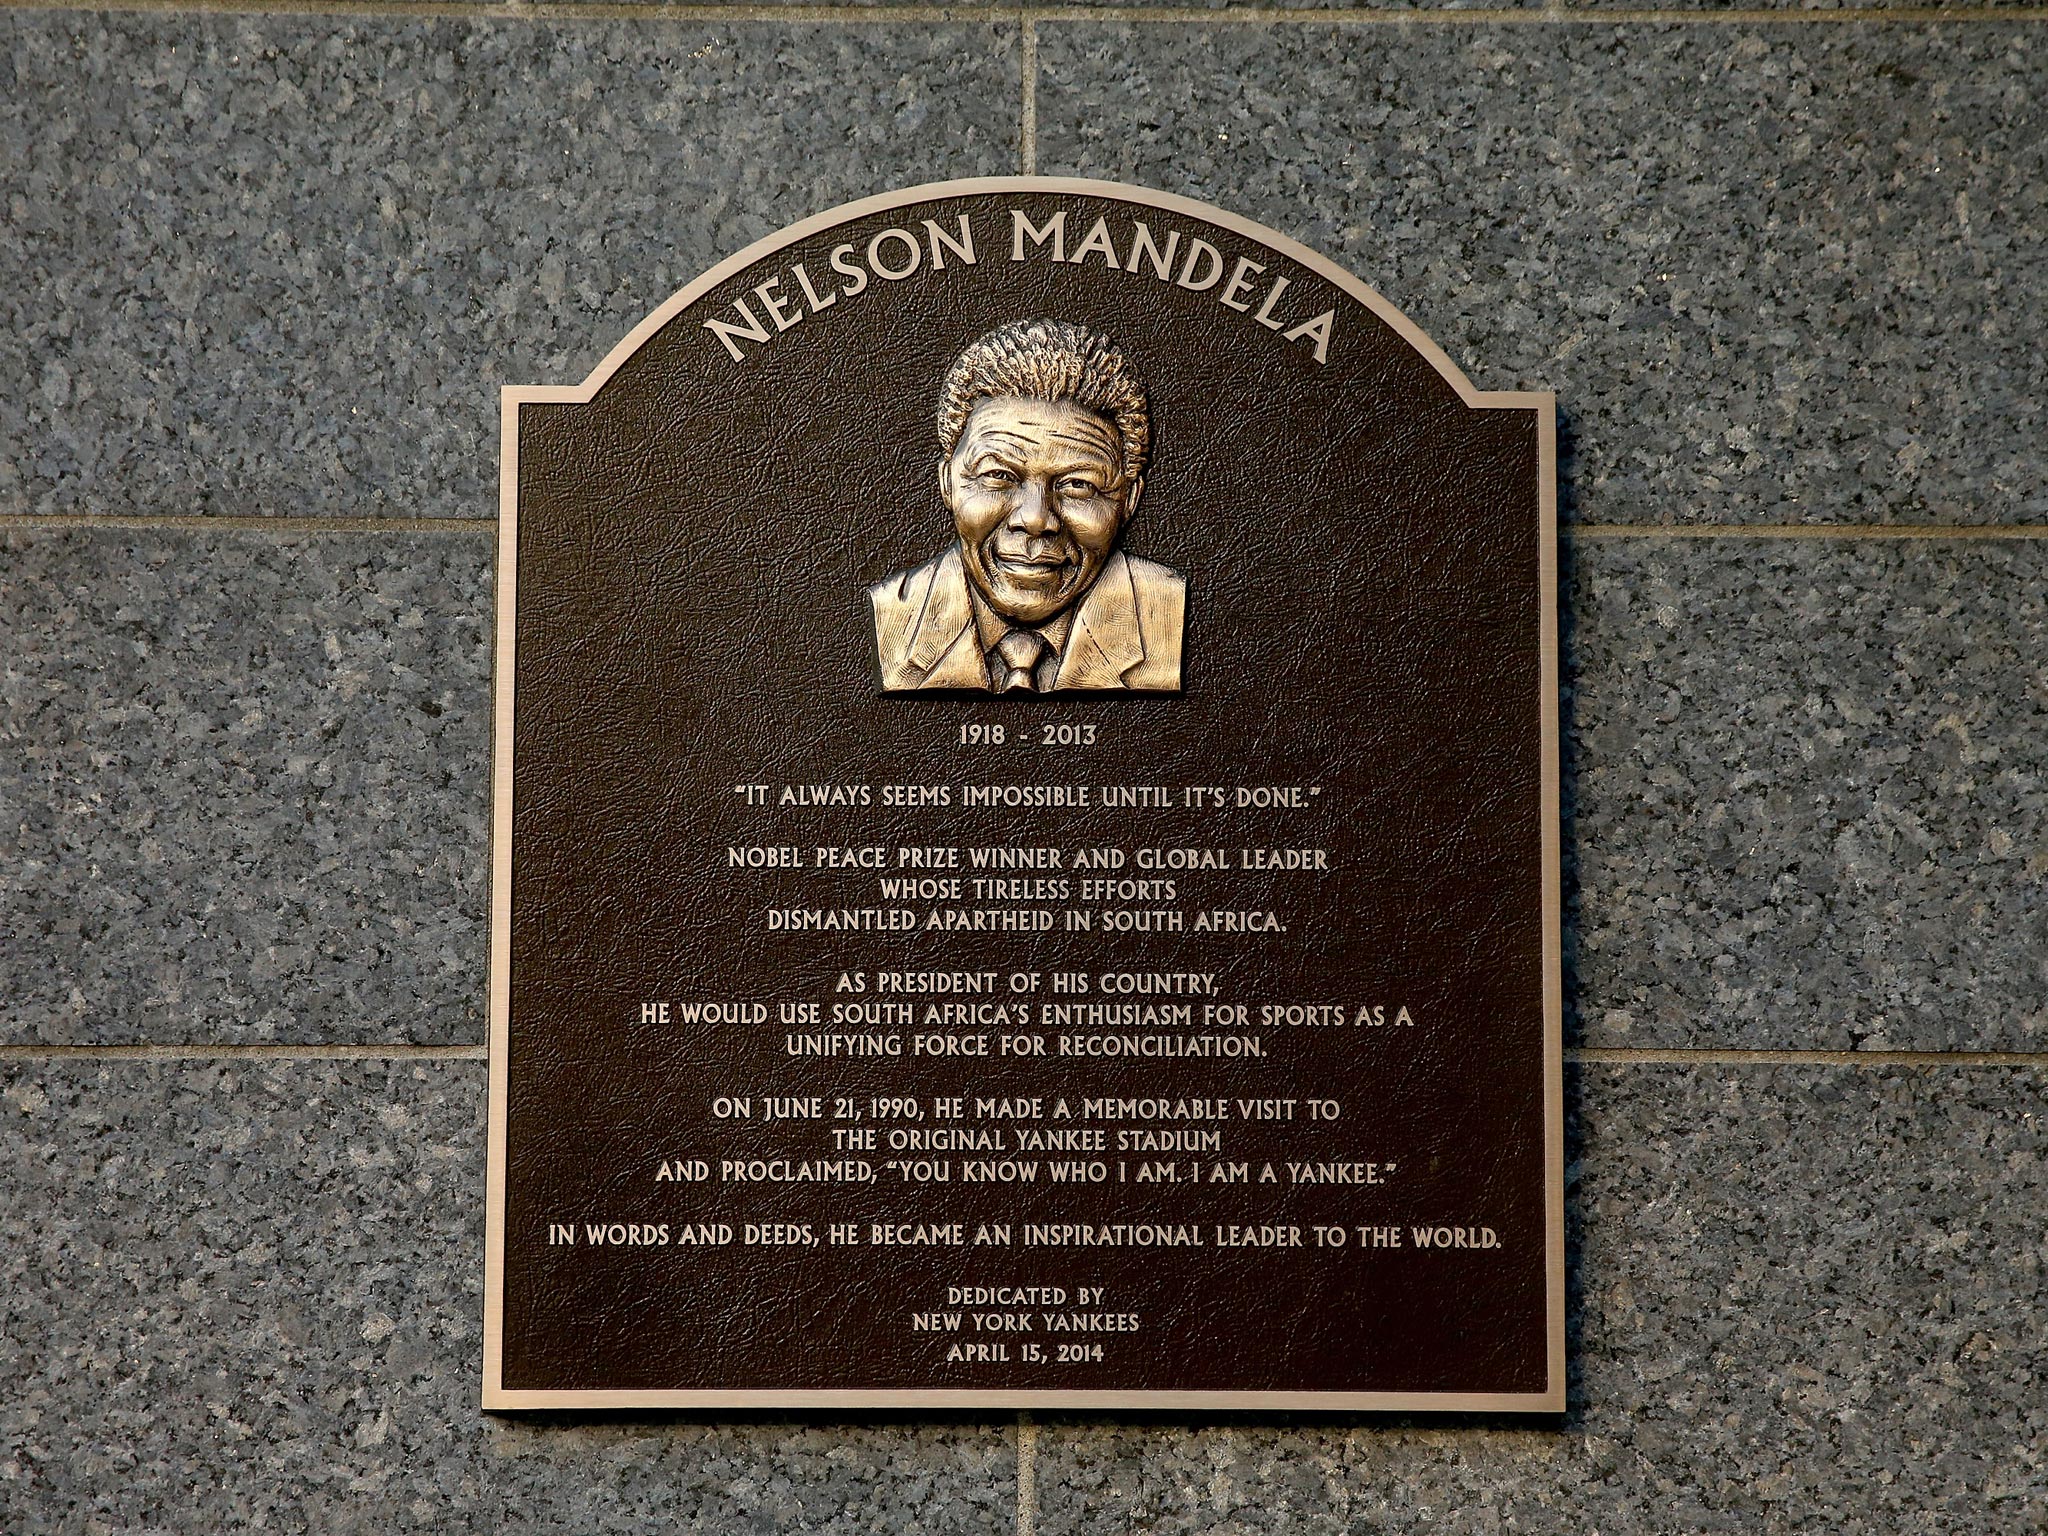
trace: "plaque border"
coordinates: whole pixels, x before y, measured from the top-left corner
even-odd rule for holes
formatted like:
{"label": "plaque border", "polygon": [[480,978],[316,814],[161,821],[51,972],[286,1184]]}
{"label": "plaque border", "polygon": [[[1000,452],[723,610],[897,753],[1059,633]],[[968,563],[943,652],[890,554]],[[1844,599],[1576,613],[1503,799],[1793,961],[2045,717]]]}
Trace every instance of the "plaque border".
{"label": "plaque border", "polygon": [[[927,183],[837,205],[778,230],[714,265],[653,310],[578,385],[507,385],[501,388],[501,467],[494,591],[493,733],[484,1351],[481,1407],[488,1411],[543,1409],[1101,1409],[1519,1413],[1558,1414],[1566,1409],[1559,715],[1555,394],[1548,391],[1480,391],[1430,337],[1375,290],[1320,253],[1259,223],[1198,200],[1122,183],[1066,177],[998,176]],[[1428,362],[1470,408],[1533,411],[1538,429],[1541,837],[1547,1367],[1545,1390],[1526,1393],[1357,1391],[861,1389],[507,1390],[502,1384],[504,1218],[508,1079],[519,410],[526,403],[586,403],[655,333],[706,293],[752,264],[821,231],[894,208],[948,197],[1001,193],[1086,195],[1199,219],[1267,246],[1320,276],[1370,310]]]}

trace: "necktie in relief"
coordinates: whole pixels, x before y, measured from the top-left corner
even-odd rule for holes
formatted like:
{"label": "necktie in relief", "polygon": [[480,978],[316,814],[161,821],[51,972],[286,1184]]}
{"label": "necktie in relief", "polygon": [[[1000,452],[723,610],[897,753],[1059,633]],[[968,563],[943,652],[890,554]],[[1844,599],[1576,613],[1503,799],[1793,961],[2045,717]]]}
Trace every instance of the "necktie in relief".
{"label": "necktie in relief", "polygon": [[1036,630],[1016,629],[1006,634],[995,649],[1007,669],[998,687],[998,692],[1021,691],[1036,691],[1035,669],[1049,648],[1048,642]]}

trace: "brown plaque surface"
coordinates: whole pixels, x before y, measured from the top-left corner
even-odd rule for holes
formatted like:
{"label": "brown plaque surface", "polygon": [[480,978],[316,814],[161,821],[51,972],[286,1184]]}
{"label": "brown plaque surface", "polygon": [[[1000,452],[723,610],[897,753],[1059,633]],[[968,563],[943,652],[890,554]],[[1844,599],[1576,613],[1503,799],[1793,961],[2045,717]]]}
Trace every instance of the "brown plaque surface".
{"label": "brown plaque surface", "polygon": [[498,622],[485,1407],[913,1405],[1561,1410],[1564,1395],[1552,397],[1479,392],[1409,321],[1329,260],[1217,208],[1108,183],[1022,178],[923,186],[814,217],[728,260],[654,313],[580,386],[505,390]]}

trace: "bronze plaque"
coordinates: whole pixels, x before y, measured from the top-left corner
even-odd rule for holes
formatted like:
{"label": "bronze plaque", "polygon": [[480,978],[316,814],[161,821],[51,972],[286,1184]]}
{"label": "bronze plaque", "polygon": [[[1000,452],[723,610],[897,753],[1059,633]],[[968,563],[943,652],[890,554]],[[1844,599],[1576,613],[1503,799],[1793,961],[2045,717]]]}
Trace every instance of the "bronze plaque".
{"label": "bronze plaque", "polygon": [[485,1407],[1123,1406],[1559,1411],[1564,1399],[1553,397],[1481,392],[1388,302],[1312,251],[1214,207],[1110,183],[1007,177],[914,188],[813,217],[729,259],[649,316],[581,386],[506,389],[498,604]]}

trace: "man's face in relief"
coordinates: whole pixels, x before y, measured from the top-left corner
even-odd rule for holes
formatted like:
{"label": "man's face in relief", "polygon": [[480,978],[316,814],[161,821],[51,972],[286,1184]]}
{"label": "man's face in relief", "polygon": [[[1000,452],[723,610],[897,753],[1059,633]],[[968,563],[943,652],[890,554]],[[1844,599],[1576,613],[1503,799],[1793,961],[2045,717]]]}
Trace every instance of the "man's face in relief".
{"label": "man's face in relief", "polygon": [[983,400],[974,408],[951,456],[941,463],[941,493],[953,514],[969,578],[997,613],[1014,622],[1035,625],[1055,617],[1088,590],[1112,551],[1121,526],[1135,509],[1143,482],[1122,478],[1120,441],[1114,427],[1101,416],[1069,401],[1051,403],[1007,397]]}

